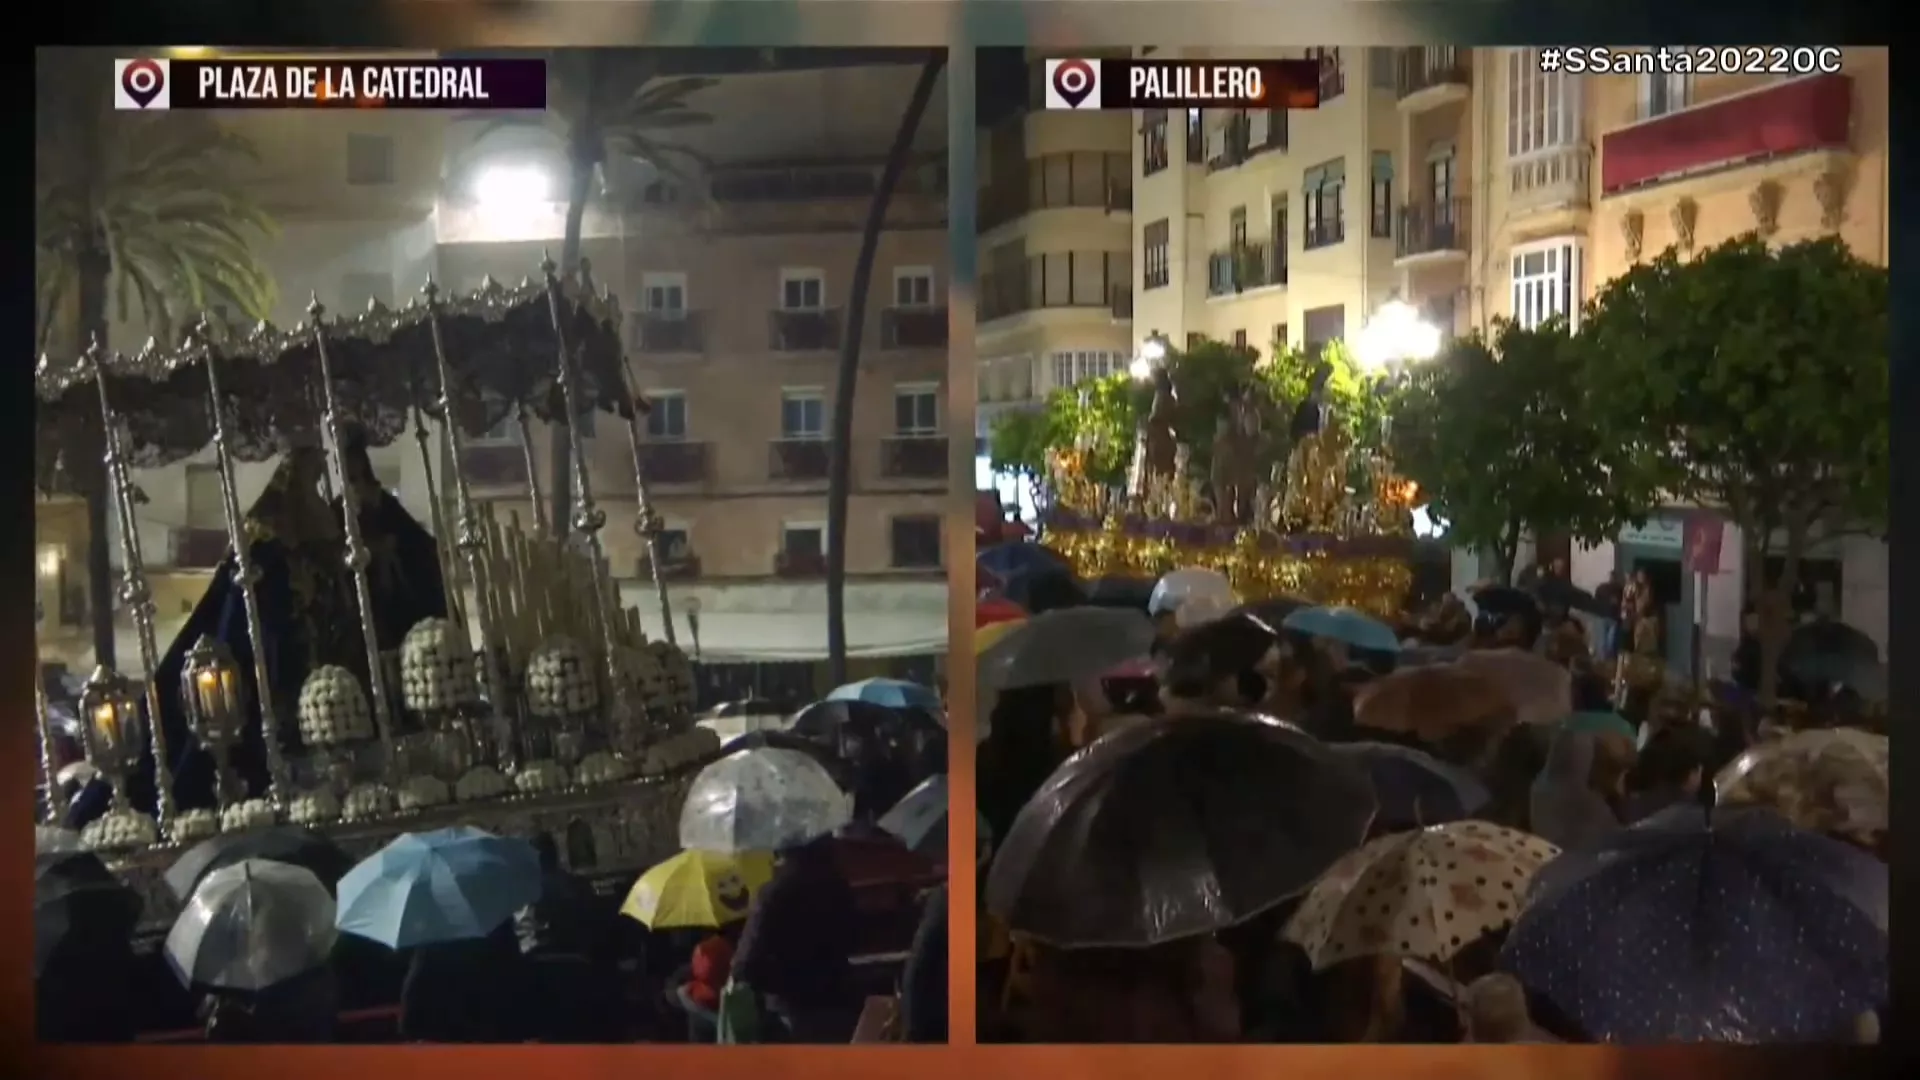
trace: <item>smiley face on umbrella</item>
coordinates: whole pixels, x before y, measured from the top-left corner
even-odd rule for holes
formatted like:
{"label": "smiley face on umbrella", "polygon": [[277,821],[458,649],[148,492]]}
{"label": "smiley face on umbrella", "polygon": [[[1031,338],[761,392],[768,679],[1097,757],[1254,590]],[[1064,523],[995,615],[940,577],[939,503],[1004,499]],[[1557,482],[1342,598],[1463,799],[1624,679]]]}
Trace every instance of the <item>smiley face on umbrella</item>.
{"label": "smiley face on umbrella", "polygon": [[716,903],[730,913],[745,914],[750,902],[750,891],[738,873],[727,871],[719,876],[713,885],[713,893]]}

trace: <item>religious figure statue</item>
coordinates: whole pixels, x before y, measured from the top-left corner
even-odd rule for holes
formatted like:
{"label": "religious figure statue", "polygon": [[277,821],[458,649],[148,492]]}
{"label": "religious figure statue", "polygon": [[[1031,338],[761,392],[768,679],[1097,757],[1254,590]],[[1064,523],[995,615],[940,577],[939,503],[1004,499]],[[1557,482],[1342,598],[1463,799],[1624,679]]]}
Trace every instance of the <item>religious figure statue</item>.
{"label": "religious figure statue", "polygon": [[1226,412],[1214,436],[1210,474],[1216,523],[1238,525],[1251,524],[1256,511],[1257,489],[1260,482],[1259,462],[1265,443],[1260,416],[1251,388],[1243,386],[1235,389],[1228,399]]}
{"label": "religious figure statue", "polygon": [[1133,487],[1135,495],[1144,495],[1161,482],[1177,478],[1176,461],[1178,446],[1175,422],[1179,401],[1172,377],[1165,367],[1157,367],[1153,373],[1154,394],[1148,412],[1140,425],[1138,450]]}
{"label": "religious figure statue", "polygon": [[1308,534],[1328,534],[1340,531],[1348,502],[1346,487],[1350,441],[1344,429],[1339,424],[1327,424],[1323,429],[1298,441],[1289,457],[1287,493],[1283,500],[1282,516],[1289,531]]}

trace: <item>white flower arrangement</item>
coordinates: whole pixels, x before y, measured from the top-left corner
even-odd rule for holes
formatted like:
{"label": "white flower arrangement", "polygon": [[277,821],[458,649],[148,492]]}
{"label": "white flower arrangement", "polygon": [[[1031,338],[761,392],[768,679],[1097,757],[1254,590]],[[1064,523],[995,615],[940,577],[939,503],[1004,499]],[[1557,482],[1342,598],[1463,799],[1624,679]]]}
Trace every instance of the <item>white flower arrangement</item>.
{"label": "white flower arrangement", "polygon": [[401,677],[403,702],[408,710],[417,713],[443,711],[474,704],[479,696],[471,647],[460,627],[446,618],[429,618],[415,625],[404,638],[401,651]]}
{"label": "white flower arrangement", "polygon": [[372,783],[355,787],[350,790],[342,802],[340,818],[345,821],[359,821],[377,818],[392,812],[395,806],[394,793],[385,784]]}
{"label": "white flower arrangement", "polygon": [[550,759],[532,761],[518,769],[514,776],[515,787],[521,794],[541,794],[562,790],[568,785],[568,774],[566,768],[557,762]]}
{"label": "white flower arrangement", "polygon": [[493,767],[481,764],[469,770],[458,779],[454,787],[454,795],[459,802],[472,802],[498,798],[507,794],[512,786],[506,777]]}
{"label": "white flower arrangement", "polygon": [[309,747],[320,748],[368,738],[374,734],[371,715],[366,696],[358,681],[348,669],[334,664],[316,669],[303,685],[298,702],[298,720],[301,739]]}
{"label": "white flower arrangement", "polygon": [[578,644],[566,639],[554,639],[534,652],[527,665],[525,681],[529,711],[535,716],[550,719],[566,718],[592,712],[601,705],[600,688],[596,673],[588,655]]}
{"label": "white flower arrangement", "polygon": [[442,805],[450,801],[451,793],[446,783],[432,776],[418,775],[404,781],[398,793],[398,805],[402,811],[416,811]]}
{"label": "white flower arrangement", "polygon": [[342,807],[339,797],[330,789],[321,788],[298,795],[291,803],[288,810],[288,821],[300,825],[312,825],[328,823],[340,819]]}
{"label": "white flower arrangement", "polygon": [[106,814],[85,826],[81,834],[81,847],[91,850],[106,850],[139,847],[157,843],[159,839],[158,827],[151,816],[131,810],[117,810]]}
{"label": "white flower arrangement", "polygon": [[220,820],[215,811],[205,808],[197,808],[182,812],[172,820],[170,832],[176,843],[188,844],[213,837],[220,832]]}
{"label": "white flower arrangement", "polygon": [[220,831],[225,832],[237,832],[255,828],[270,827],[277,823],[277,814],[271,803],[262,799],[249,799],[234,804],[226,808],[220,815]]}
{"label": "white flower arrangement", "polygon": [[587,754],[574,769],[574,780],[583,785],[594,785],[614,783],[630,778],[632,772],[631,765],[624,759],[602,750]]}

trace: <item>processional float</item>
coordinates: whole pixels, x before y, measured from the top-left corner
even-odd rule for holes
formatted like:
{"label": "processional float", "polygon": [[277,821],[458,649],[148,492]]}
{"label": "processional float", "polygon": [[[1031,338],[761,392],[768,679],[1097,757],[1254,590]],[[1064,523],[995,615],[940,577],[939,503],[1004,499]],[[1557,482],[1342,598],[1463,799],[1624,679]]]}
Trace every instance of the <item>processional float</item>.
{"label": "processional float", "polygon": [[[618,303],[593,288],[589,265],[565,276],[547,259],[539,280],[448,295],[430,280],[417,299],[397,311],[375,302],[362,314],[333,318],[316,297],[302,326],[233,335],[204,319],[177,349],[151,343],[133,357],[93,349],[66,365],[42,358],[37,378],[40,486],[71,490],[84,456],[99,455],[119,522],[120,602],[134,624],[142,679],[98,667],[84,685],[80,726],[85,756],[113,790],[112,807],[81,836],[148,894],[151,917],[170,918],[157,878],[178,847],[218,833],[291,822],[324,830],[348,847],[371,849],[397,832],[465,821],[509,833],[554,832],[577,869],[626,872],[671,853],[683,784],[719,747],[712,733],[693,725],[693,666],[675,643],[659,548],[663,522],[651,504],[643,468],[643,410],[620,352]],[[368,659],[365,681],[343,666],[318,667],[300,687],[294,726],[277,714],[252,545],[234,477],[239,462],[266,460],[316,435],[327,457],[327,491],[342,500],[343,558]],[[188,651],[179,682],[180,703],[195,745],[214,760],[215,806],[176,808],[172,770],[183,748],[166,745],[155,607],[136,521],[135,469],[172,464],[212,447],[233,576],[246,618],[251,669],[243,674],[226,644],[203,637]],[[376,628],[368,546],[344,449],[350,426],[377,447],[404,436],[410,426],[423,464],[448,615],[413,625],[397,651],[383,651]],[[598,409],[623,417],[634,449],[636,528],[649,548],[665,640],[647,639],[638,611],[625,605],[599,539],[608,515],[597,503],[579,424],[568,424],[574,498],[569,522],[545,521],[530,438],[533,418],[582,417]],[[466,439],[511,418],[520,438],[532,521],[501,520],[476,500],[460,464]],[[251,728],[263,739],[267,780],[263,790],[245,790],[227,759]],[[65,808],[53,770],[53,722],[43,694],[37,701],[49,816]],[[131,804],[127,782],[150,754],[157,794],[152,816]]]}

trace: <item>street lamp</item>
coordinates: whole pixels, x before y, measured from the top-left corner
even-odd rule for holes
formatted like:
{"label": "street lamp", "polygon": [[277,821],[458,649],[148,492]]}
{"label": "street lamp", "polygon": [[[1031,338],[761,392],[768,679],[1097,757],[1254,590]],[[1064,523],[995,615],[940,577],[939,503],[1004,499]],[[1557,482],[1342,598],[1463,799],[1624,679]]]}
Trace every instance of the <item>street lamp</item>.
{"label": "street lamp", "polygon": [[1155,330],[1142,343],[1129,366],[1129,375],[1136,380],[1145,380],[1150,378],[1157,366],[1165,360],[1168,350],[1166,338]]}
{"label": "street lamp", "polygon": [[1385,376],[1393,374],[1410,364],[1430,360],[1440,352],[1443,334],[1440,328],[1425,320],[1414,306],[1396,298],[1385,302],[1360,332],[1354,344],[1355,359],[1367,370]]}
{"label": "street lamp", "polygon": [[484,169],[474,176],[471,191],[475,202],[484,214],[522,215],[528,206],[552,201],[552,182],[547,170],[531,165],[495,165]]}

